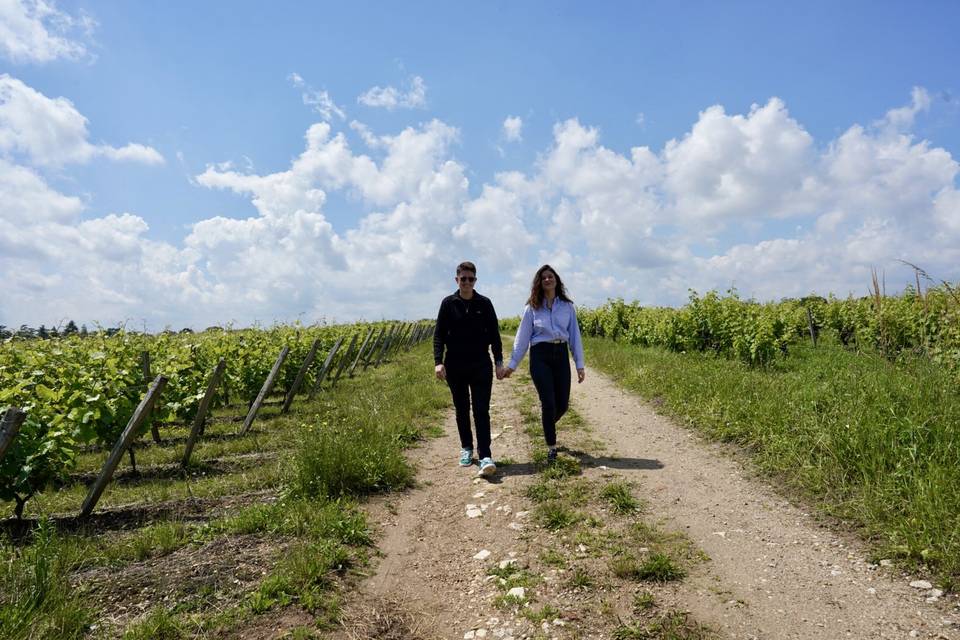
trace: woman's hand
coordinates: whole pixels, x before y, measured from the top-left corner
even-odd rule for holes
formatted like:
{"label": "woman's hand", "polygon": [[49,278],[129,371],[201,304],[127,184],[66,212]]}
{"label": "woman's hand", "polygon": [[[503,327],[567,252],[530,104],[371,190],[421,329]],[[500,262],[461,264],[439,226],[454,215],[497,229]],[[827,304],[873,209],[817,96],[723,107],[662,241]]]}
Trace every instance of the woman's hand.
{"label": "woman's hand", "polygon": [[583,368],[578,368],[577,371],[578,380],[578,384],[583,382],[585,379],[585,369]]}
{"label": "woman's hand", "polygon": [[438,380],[445,381],[446,379],[446,372],[444,364],[439,364],[435,366],[435,374]]}
{"label": "woman's hand", "polygon": [[508,366],[503,369],[503,372],[502,377],[505,379],[510,377],[514,371],[515,370]]}

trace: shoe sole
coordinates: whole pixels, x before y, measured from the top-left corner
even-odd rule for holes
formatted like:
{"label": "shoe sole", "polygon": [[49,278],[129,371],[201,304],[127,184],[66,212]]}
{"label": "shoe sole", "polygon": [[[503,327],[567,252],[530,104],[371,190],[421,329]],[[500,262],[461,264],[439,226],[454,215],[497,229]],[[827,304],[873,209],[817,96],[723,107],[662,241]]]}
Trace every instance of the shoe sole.
{"label": "shoe sole", "polygon": [[480,469],[478,475],[486,477],[493,475],[496,471],[496,464],[490,464]]}

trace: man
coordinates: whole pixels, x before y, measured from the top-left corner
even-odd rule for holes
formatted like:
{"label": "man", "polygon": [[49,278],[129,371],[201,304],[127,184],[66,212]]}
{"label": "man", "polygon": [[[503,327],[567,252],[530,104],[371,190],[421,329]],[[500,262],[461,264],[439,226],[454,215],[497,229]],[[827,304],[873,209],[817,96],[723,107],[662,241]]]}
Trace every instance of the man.
{"label": "man", "polygon": [[438,379],[447,381],[456,411],[456,420],[461,443],[460,466],[467,467],[473,465],[473,437],[470,424],[470,409],[472,403],[479,462],[479,476],[490,476],[496,472],[496,466],[492,458],[489,409],[493,377],[489,349],[492,349],[498,380],[503,374],[503,357],[497,317],[491,301],[474,290],[476,279],[476,266],[471,262],[461,262],[456,270],[457,291],[443,300],[439,310],[434,338],[435,373]]}

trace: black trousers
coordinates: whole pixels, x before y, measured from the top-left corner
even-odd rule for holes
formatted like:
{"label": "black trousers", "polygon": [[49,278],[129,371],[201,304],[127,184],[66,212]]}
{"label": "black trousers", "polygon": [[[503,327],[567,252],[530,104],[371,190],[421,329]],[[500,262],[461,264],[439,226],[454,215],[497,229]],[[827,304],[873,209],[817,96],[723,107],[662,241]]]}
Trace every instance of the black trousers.
{"label": "black trousers", "polygon": [[530,373],[539,396],[541,406],[543,431],[546,444],[551,447],[556,445],[556,423],[568,410],[571,384],[571,377],[568,351],[566,343],[546,343],[532,345],[530,352]]}
{"label": "black trousers", "polygon": [[472,405],[476,433],[478,458],[492,457],[491,451],[490,414],[489,410],[493,379],[493,365],[488,359],[469,363],[449,362],[445,363],[447,383],[451,392],[455,408],[457,425],[462,448],[473,449],[473,438],[470,421],[470,410]]}

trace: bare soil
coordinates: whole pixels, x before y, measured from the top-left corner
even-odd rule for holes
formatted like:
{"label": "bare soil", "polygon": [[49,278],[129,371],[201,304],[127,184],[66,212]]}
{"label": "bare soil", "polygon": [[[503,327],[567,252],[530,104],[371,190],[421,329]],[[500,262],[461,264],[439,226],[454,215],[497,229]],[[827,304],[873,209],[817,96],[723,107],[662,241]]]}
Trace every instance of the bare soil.
{"label": "bare soil", "polygon": [[101,567],[73,574],[72,579],[75,588],[80,588],[98,602],[101,615],[99,624],[120,630],[157,606],[212,610],[235,604],[241,594],[253,590],[271,569],[287,545],[276,540],[266,540],[250,535],[223,537],[198,547],[190,545],[167,555],[127,565],[120,571],[110,567]]}

